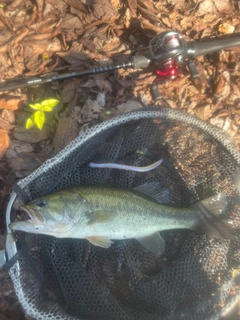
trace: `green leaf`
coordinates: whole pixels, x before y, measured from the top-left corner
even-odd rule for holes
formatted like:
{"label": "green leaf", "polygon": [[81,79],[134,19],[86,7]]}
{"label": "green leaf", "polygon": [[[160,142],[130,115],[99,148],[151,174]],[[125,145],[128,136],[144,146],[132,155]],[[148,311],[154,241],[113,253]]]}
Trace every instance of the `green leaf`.
{"label": "green leaf", "polygon": [[41,130],[42,130],[44,122],[45,122],[45,117],[44,112],[40,111],[36,111],[33,115],[34,119],[34,121],[37,127]]}
{"label": "green leaf", "polygon": [[31,128],[34,124],[33,117],[32,116],[30,117],[26,120],[25,127],[27,130]]}
{"label": "green leaf", "polygon": [[59,103],[59,100],[55,99],[46,99],[48,100],[44,100],[41,104],[42,108],[40,109],[43,111],[48,112],[52,111],[55,106]]}
{"label": "green leaf", "polygon": [[42,106],[40,103],[36,103],[34,104],[29,104],[30,107],[35,110],[41,110]]}

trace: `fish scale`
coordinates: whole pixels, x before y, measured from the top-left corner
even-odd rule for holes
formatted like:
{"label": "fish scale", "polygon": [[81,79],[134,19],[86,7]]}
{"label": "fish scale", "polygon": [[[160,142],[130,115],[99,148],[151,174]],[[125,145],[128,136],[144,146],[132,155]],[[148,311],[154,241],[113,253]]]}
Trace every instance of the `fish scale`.
{"label": "fish scale", "polygon": [[[169,206],[161,205],[149,199],[146,199],[132,191],[120,189],[97,187],[79,187],[78,191],[90,204],[90,215],[94,217],[94,230],[97,230],[98,234],[104,236],[108,235],[110,228],[114,230],[115,239],[132,238],[137,238],[157,231],[169,229],[184,228],[193,228],[199,219],[198,214],[191,209],[183,208],[173,208]],[[89,225],[92,227],[93,223]]]}
{"label": "fish scale", "polygon": [[231,235],[231,226],[227,224],[220,214],[225,207],[226,201],[225,195],[218,195],[205,200],[194,206],[187,208],[177,208],[160,204],[152,199],[158,190],[158,185],[144,185],[135,190],[123,189],[101,186],[86,186],[76,187],[56,192],[36,200],[22,207],[30,216],[29,220],[17,222],[13,222],[10,226],[13,230],[19,230],[27,232],[44,234],[54,236],[60,238],[70,238],[87,239],[94,245],[106,248],[110,247],[112,240],[122,240],[135,238],[152,253],[159,255],[163,253],[165,248],[165,242],[158,231],[177,229],[194,229],[199,226],[203,231],[213,236],[229,238]]}

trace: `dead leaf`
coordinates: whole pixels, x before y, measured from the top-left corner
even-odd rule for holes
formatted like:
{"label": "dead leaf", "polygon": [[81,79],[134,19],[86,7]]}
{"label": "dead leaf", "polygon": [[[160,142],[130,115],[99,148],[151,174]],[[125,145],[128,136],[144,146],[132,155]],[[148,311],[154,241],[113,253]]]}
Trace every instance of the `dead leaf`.
{"label": "dead leaf", "polygon": [[68,103],[72,100],[75,95],[76,90],[79,85],[81,81],[81,79],[76,79],[72,80],[72,79],[70,80],[66,80],[64,83],[64,85],[61,93],[62,97],[62,102],[64,103]]}
{"label": "dead leaf", "polygon": [[[75,8],[71,6],[70,9],[70,13],[73,15],[77,16],[79,19],[83,24],[83,26],[86,22],[85,19],[86,15],[88,17],[90,16],[87,13],[87,9],[86,12],[84,12]],[[91,17],[93,18],[92,21],[96,20],[95,19],[95,17]]]}
{"label": "dead leaf", "polygon": [[87,81],[80,84],[81,87],[90,88],[95,87],[93,86],[97,86],[96,85],[95,79],[88,79]]}
{"label": "dead leaf", "polygon": [[202,29],[202,37],[210,37],[212,33],[212,28],[210,27],[204,27],[206,28]]}
{"label": "dead leaf", "polygon": [[29,25],[29,29],[33,30],[38,34],[51,32],[51,34],[53,30],[59,22],[55,21],[54,23],[52,20],[46,19],[48,20],[44,20],[39,23],[40,22],[31,25],[30,27]]}
{"label": "dead leaf", "polygon": [[88,55],[82,52],[83,50],[83,46],[80,42],[76,41],[74,41],[70,50],[67,51],[57,52],[57,55],[63,59],[70,64],[78,66],[87,62],[89,59]]}
{"label": "dead leaf", "polygon": [[1,7],[0,10],[0,19],[10,31],[13,31],[13,26],[11,21],[6,15],[3,9]]}
{"label": "dead leaf", "polygon": [[202,1],[201,1],[195,14],[196,16],[200,16],[211,13],[212,14],[216,12],[216,8],[213,2],[213,0],[204,0]]}
{"label": "dead leaf", "polygon": [[18,99],[9,99],[5,100],[3,97],[0,101],[0,109],[18,110],[17,109],[19,108],[19,104],[20,100]]}
{"label": "dead leaf", "polygon": [[164,11],[160,11],[156,9],[155,4],[152,0],[137,0],[137,3],[142,7],[147,9],[153,13],[157,15],[159,12],[163,12]]}
{"label": "dead leaf", "polygon": [[28,154],[29,153],[22,152],[20,153],[18,153],[17,157],[12,157],[8,159],[10,167],[15,170],[21,171],[24,170],[31,172],[41,165],[42,163],[37,159],[33,156]]}
{"label": "dead leaf", "polygon": [[13,1],[12,1],[10,5],[7,6],[7,10],[12,11],[16,10],[15,9],[20,7],[23,1],[24,0],[15,0]]}
{"label": "dead leaf", "polygon": [[14,125],[15,121],[15,117],[14,114],[12,110],[4,109],[0,117],[0,128],[4,129],[5,130],[11,130],[16,127]]}
{"label": "dead leaf", "polygon": [[121,5],[121,0],[111,0],[111,2],[114,7],[114,8],[118,9]]}
{"label": "dead leaf", "polygon": [[14,138],[20,141],[32,143],[35,143],[48,138],[48,135],[47,130],[45,125],[42,130],[39,130],[34,127],[28,130],[21,126],[17,126],[13,132],[13,134]]}
{"label": "dead leaf", "polygon": [[89,122],[93,120],[93,119],[97,119],[99,116],[100,111],[101,113],[102,108],[98,103],[98,102],[89,98],[88,98],[81,110],[82,118],[83,119],[79,122],[82,123]]}
{"label": "dead leaf", "polygon": [[231,90],[231,87],[228,81],[225,80],[227,79],[225,79],[223,88],[220,94],[222,98],[227,99],[230,94]]}
{"label": "dead leaf", "polygon": [[65,10],[66,12],[67,7],[67,3],[66,5],[65,1],[53,0],[47,0],[47,3],[51,4],[54,8],[55,11],[58,10],[63,13]]}
{"label": "dead leaf", "polygon": [[68,117],[60,118],[58,124],[57,130],[55,136],[53,140],[54,149],[54,153],[56,153],[60,151],[74,139],[78,136],[79,128],[77,119],[73,116]]}
{"label": "dead leaf", "polygon": [[111,93],[112,91],[112,86],[109,80],[105,79],[106,76],[103,74],[96,74],[98,75],[94,75],[94,79],[97,87],[101,90],[103,90],[108,93]]}
{"label": "dead leaf", "polygon": [[185,0],[168,0],[167,2],[173,6],[174,4],[174,8],[177,12],[178,11],[185,9],[186,6],[185,1]]}
{"label": "dead leaf", "polygon": [[36,158],[41,162],[43,163],[44,162],[51,157],[52,157],[53,148],[54,148],[52,144],[52,142],[50,145],[49,141],[41,141],[40,145],[41,149],[41,151],[37,153],[35,153]]}
{"label": "dead leaf", "polygon": [[205,26],[206,25],[212,27],[216,26],[219,23],[220,19],[219,15],[215,13],[211,13],[211,12],[207,14],[206,14],[203,19],[201,19]]}
{"label": "dead leaf", "polygon": [[35,59],[41,63],[39,59],[39,55],[50,52],[61,52],[62,49],[61,44],[58,38],[55,37],[50,40],[49,39],[34,41],[26,41],[24,44],[24,53],[23,55],[25,59],[26,63],[30,63],[30,60],[34,60]]}
{"label": "dead leaf", "polygon": [[136,14],[137,8],[137,0],[127,0],[127,3],[130,10],[133,16],[137,15]]}
{"label": "dead leaf", "polygon": [[79,94],[80,93],[75,91],[73,96],[71,100],[69,102],[65,110],[64,114],[66,117],[70,116],[71,113],[73,108],[76,106],[78,100]]}
{"label": "dead leaf", "polygon": [[64,0],[64,2],[68,4],[70,6],[74,8],[83,12],[88,13],[86,8],[84,4],[81,1],[77,0]]}
{"label": "dead leaf", "polygon": [[236,130],[237,128],[234,129],[234,125],[233,120],[229,117],[225,117],[227,118],[219,118],[211,119],[210,123],[211,121],[212,125],[213,123],[222,129],[226,132],[227,132],[230,137],[232,137],[236,135]]}
{"label": "dead leaf", "polygon": [[126,29],[130,29],[129,28],[131,24],[131,20],[132,18],[131,13],[129,8],[127,8],[125,12],[125,14],[123,18],[123,24]]}
{"label": "dead leaf", "polygon": [[79,133],[79,137],[81,135],[89,129],[89,123],[86,123],[84,124],[80,127]]}
{"label": "dead leaf", "polygon": [[0,128],[5,130],[8,131],[9,131],[15,128],[15,126],[11,124],[7,121],[1,117],[0,118]]}
{"label": "dead leaf", "polygon": [[112,54],[120,52],[125,50],[128,49],[128,45],[127,44],[122,42],[118,37],[115,37],[110,40],[112,41],[107,42],[102,48],[103,51],[107,53],[111,53]]}
{"label": "dead leaf", "polygon": [[2,158],[8,148],[10,143],[10,139],[8,135],[5,130],[0,129],[0,159]]}
{"label": "dead leaf", "polygon": [[63,19],[63,20],[60,26],[61,26],[62,29],[72,29],[77,28],[75,29],[80,29],[82,28],[82,24],[78,17],[75,16],[70,14],[67,14]]}
{"label": "dead leaf", "polygon": [[13,139],[12,139],[11,143],[6,153],[7,158],[9,158],[18,157],[16,156],[20,153],[29,153],[33,151],[33,148],[31,144],[27,142],[17,140]]}
{"label": "dead leaf", "polygon": [[9,170],[7,170],[4,166],[0,164],[0,179],[2,180],[7,184],[13,183],[15,181],[9,181]]}
{"label": "dead leaf", "polygon": [[221,33],[228,34],[232,34],[234,31],[235,27],[228,23],[223,23],[219,25],[218,29]]}
{"label": "dead leaf", "polygon": [[[155,9],[156,7],[157,12],[164,13],[170,13],[170,16],[171,14],[167,8],[167,6],[165,6],[163,1],[155,1],[154,4]],[[183,0],[167,0],[168,3],[173,4],[175,2],[179,2]],[[177,14],[178,16],[178,12],[175,12],[175,16]],[[172,14],[174,12],[173,10]],[[143,1],[145,0],[141,0]]]}
{"label": "dead leaf", "polygon": [[50,39],[55,36],[52,32],[48,32],[50,33],[43,33],[30,36],[25,39],[28,41],[36,41],[41,40]]}
{"label": "dead leaf", "polygon": [[166,31],[166,28],[162,27],[158,25],[154,25],[149,21],[147,19],[143,19],[142,18],[141,23],[143,27],[143,29],[148,29],[153,31],[157,33],[160,33]]}
{"label": "dead leaf", "polygon": [[109,20],[119,15],[115,8],[113,6],[110,0],[92,0],[93,13],[95,17],[99,20],[103,19],[103,18],[108,21]]}
{"label": "dead leaf", "polygon": [[107,109],[103,110],[102,111],[99,115],[99,120],[101,121],[105,121],[116,117],[120,115],[120,113],[117,109],[113,108],[115,109],[105,110]]}
{"label": "dead leaf", "polygon": [[96,100],[96,101],[99,105],[100,107],[104,107],[106,102],[106,93],[105,91],[103,92],[98,93]]}
{"label": "dead leaf", "polygon": [[44,5],[45,0],[36,0],[37,6],[38,15],[40,18],[41,19],[42,18]]}
{"label": "dead leaf", "polygon": [[[240,90],[237,85],[233,84],[231,86],[231,93],[228,100],[231,102],[235,103],[239,103],[237,102],[240,101]],[[237,110],[235,109],[234,111],[236,112]]]}
{"label": "dead leaf", "polygon": [[142,7],[138,5],[138,9],[143,17],[153,23],[158,23],[159,25],[160,21],[160,20],[155,14],[151,12],[147,9],[143,8]]}
{"label": "dead leaf", "polygon": [[143,105],[136,101],[132,100],[128,101],[127,103],[123,103],[117,106],[116,107],[120,113],[120,114],[124,114],[129,112],[137,110],[144,107],[143,106]]}
{"label": "dead leaf", "polygon": [[162,18],[160,18],[164,25],[165,25],[170,28],[172,27],[172,24],[170,20],[169,21],[169,16],[166,14],[162,14],[161,17]]}
{"label": "dead leaf", "polygon": [[17,45],[18,45],[18,43],[22,41],[24,37],[26,37],[29,33],[29,32],[28,28],[23,28],[18,34],[18,35],[13,38],[9,38],[11,39],[6,43],[4,43],[4,44],[0,46],[0,53],[4,53],[7,52],[8,47],[11,45],[13,47]]}
{"label": "dead leaf", "polygon": [[0,27],[0,45],[1,45],[7,42],[13,35],[11,32],[4,27]]}
{"label": "dead leaf", "polygon": [[132,80],[118,79],[117,78],[118,83],[123,87],[126,88],[130,88],[134,86],[135,84],[136,83]]}
{"label": "dead leaf", "polygon": [[226,13],[232,13],[233,9],[233,8],[230,1],[228,0],[213,0],[213,2],[219,12]]}
{"label": "dead leaf", "polygon": [[218,73],[217,74],[213,82],[212,86],[212,90],[213,94],[219,94],[222,90],[224,83],[224,79],[222,75],[223,74]]}
{"label": "dead leaf", "polygon": [[231,91],[230,84],[229,85],[230,77],[229,71],[226,70],[221,73],[217,73],[217,75],[213,83],[212,89],[214,94],[215,94],[222,98],[226,99],[229,95]]}
{"label": "dead leaf", "polygon": [[205,121],[209,119],[213,115],[214,109],[213,111],[210,104],[202,104],[200,105],[196,107],[195,107],[193,111],[196,116],[200,119]]}

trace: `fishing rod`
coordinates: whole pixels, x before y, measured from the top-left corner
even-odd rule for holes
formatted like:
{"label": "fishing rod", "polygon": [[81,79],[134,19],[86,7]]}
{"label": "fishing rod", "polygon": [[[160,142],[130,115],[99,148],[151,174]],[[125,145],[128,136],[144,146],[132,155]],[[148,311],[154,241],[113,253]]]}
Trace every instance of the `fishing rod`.
{"label": "fishing rod", "polygon": [[172,80],[178,77],[187,66],[193,80],[201,77],[200,76],[195,65],[194,60],[196,57],[216,52],[225,49],[240,46],[240,36],[226,39],[214,39],[210,41],[200,42],[191,41],[187,42],[180,33],[173,31],[167,31],[159,34],[151,40],[148,47],[149,51],[147,55],[136,55],[131,57],[128,61],[120,63],[82,71],[42,77],[32,77],[21,80],[21,82],[7,81],[0,85],[0,92],[9,91],[20,88],[34,86],[68,79],[106,72],[111,72],[115,70],[123,68],[124,69],[130,68],[135,69],[146,69],[151,65],[155,66],[157,76],[151,87],[151,92],[154,100],[158,100],[163,98],[158,90],[157,84],[168,79]]}

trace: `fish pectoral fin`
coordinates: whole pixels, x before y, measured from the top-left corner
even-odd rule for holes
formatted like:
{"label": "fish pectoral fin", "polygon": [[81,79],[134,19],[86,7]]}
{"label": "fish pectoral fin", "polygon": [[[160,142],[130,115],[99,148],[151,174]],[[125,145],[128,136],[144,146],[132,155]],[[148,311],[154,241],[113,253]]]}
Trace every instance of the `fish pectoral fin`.
{"label": "fish pectoral fin", "polygon": [[97,236],[89,236],[91,237],[87,237],[87,240],[94,245],[97,246],[104,248],[109,248],[111,246],[112,242],[109,238]]}
{"label": "fish pectoral fin", "polygon": [[147,237],[141,238],[137,238],[138,241],[147,249],[154,254],[158,256],[162,255],[164,253],[165,249],[165,242],[159,232],[157,232],[152,235]]}

